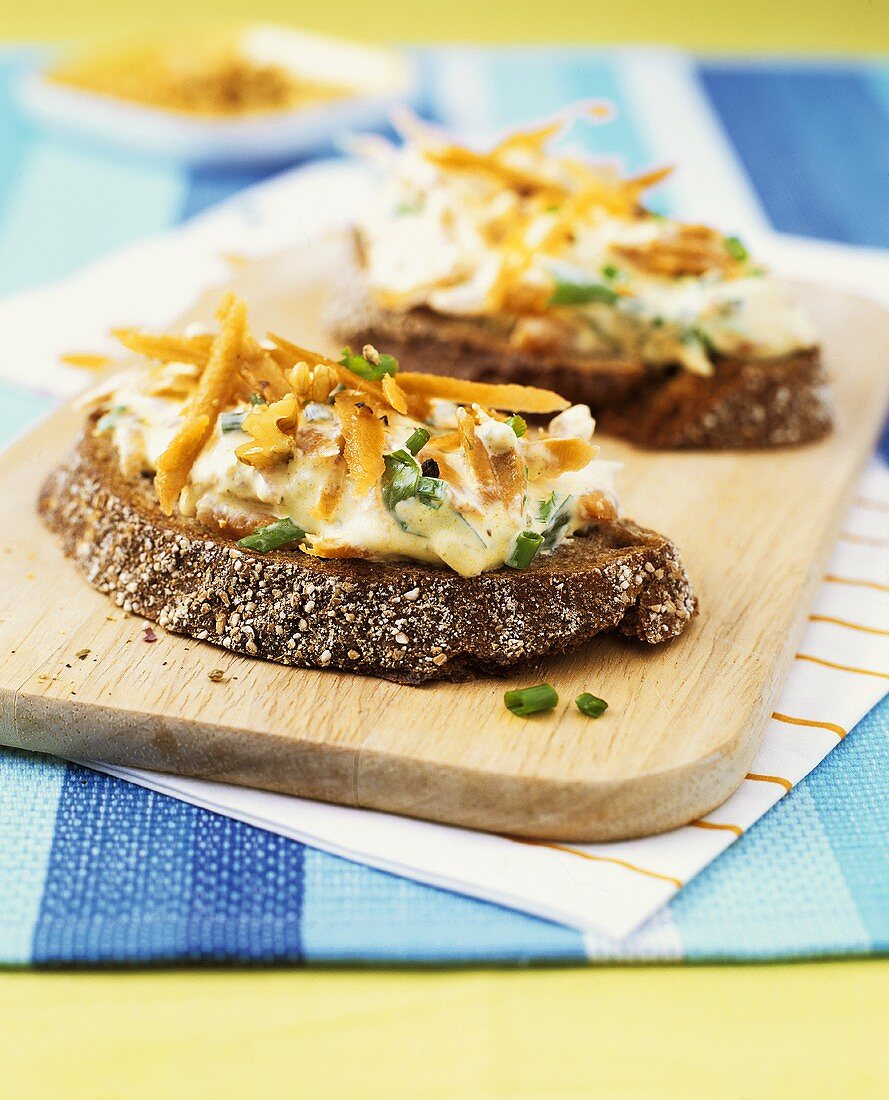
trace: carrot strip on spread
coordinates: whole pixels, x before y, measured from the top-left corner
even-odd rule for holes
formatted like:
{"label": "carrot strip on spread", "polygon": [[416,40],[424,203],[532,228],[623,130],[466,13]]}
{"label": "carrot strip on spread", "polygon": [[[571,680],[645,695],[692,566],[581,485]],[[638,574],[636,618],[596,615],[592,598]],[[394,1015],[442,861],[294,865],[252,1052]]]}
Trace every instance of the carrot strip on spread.
{"label": "carrot strip on spread", "polygon": [[183,424],[157,462],[155,481],[155,488],[161,508],[165,515],[170,515],[195,461],[212,433],[218,416],[227,401],[239,360],[246,327],[246,304],[233,298],[230,302],[218,335],[214,338],[207,364],[197,385],[197,389],[185,412]]}
{"label": "carrot strip on spread", "polygon": [[380,480],[385,468],[383,453],[385,446],[385,437],[382,423],[368,406],[355,393],[341,392],[334,398],[334,406],[340,420],[344,443],[344,453],[350,477],[354,483],[359,494],[363,495],[370,491]]}
{"label": "carrot strip on spread", "polygon": [[478,404],[486,407],[511,411],[543,414],[560,411],[569,407],[569,402],[555,392],[541,388],[511,384],[498,384],[475,382],[441,375],[411,372],[398,372],[398,381],[401,388],[409,397],[414,395],[446,400],[461,404]]}
{"label": "carrot strip on spread", "polygon": [[464,409],[459,409],[457,415],[457,429],[467,462],[475,477],[483,501],[490,503],[501,497],[500,486],[494,470],[489,452],[477,435],[475,421],[472,415]]}
{"label": "carrot strip on spread", "polygon": [[186,362],[202,367],[207,364],[214,338],[211,334],[203,334],[191,337],[149,334],[133,328],[114,329],[112,334],[127,349],[137,354],[167,362]]}

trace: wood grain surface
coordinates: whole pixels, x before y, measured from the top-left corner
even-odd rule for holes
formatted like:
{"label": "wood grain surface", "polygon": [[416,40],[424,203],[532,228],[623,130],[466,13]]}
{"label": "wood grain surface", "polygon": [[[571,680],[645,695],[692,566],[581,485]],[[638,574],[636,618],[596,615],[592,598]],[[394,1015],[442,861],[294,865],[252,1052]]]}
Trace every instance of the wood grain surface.
{"label": "wood grain surface", "polygon": [[[646,453],[603,438],[603,455],[626,463],[619,482],[625,513],[676,540],[701,602],[701,615],[683,637],[657,648],[614,637],[596,639],[568,655],[522,667],[510,678],[412,688],[346,674],[288,669],[164,633],[147,643],[141,618],[127,615],[90,587],[35,516],[34,503],[41,481],[73,441],[82,416],[66,406],[0,457],[0,508],[8,520],[0,540],[0,740],[22,748],[219,780],[528,837],[582,841],[624,838],[667,830],[705,814],[724,801],[746,774],[785,675],[856,475],[870,453],[883,416],[889,373],[889,315],[881,307],[828,288],[800,288],[820,326],[837,396],[838,420],[835,435],[813,446],[765,453]],[[238,271],[232,285],[249,298],[256,328],[273,327],[307,344],[324,340],[317,323],[323,291],[316,272],[306,277],[304,258],[277,257]],[[561,701],[554,712],[530,719],[514,718],[503,706],[503,690],[545,680],[557,687]],[[607,715],[594,722],[579,714],[572,700],[586,690],[609,701]],[[214,292],[189,316],[205,316],[217,298]]]}

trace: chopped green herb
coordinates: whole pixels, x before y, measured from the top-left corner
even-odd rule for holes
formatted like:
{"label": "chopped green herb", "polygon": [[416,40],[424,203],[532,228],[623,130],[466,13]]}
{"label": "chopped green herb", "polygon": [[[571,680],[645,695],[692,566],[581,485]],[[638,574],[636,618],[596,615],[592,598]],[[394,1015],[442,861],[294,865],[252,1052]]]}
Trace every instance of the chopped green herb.
{"label": "chopped green herb", "polygon": [[545,213],[558,213],[561,209],[561,205],[557,203],[552,203],[546,207]]}
{"label": "chopped green herb", "polygon": [[593,718],[599,718],[609,706],[606,701],[589,693],[583,693],[575,699],[576,705],[581,712],[588,717]]}
{"label": "chopped green herb", "polygon": [[267,401],[265,397],[258,393],[252,393],[250,397],[250,401],[251,405],[255,406],[262,405],[266,405]]}
{"label": "chopped green herb", "polygon": [[619,299],[615,291],[601,283],[578,283],[557,279],[555,289],[547,304],[551,306],[562,306],[581,305],[596,302],[612,305]]}
{"label": "chopped green herb", "polygon": [[517,438],[525,435],[527,431],[527,423],[520,415],[515,414],[508,418],[506,422],[512,429]]}
{"label": "chopped green herb", "polygon": [[395,207],[393,212],[397,215],[418,214],[423,208],[423,202],[417,202],[401,201]]}
{"label": "chopped green herb", "polygon": [[549,551],[554,548],[570,519],[570,510],[568,506],[573,498],[569,495],[565,497],[556,510],[552,515],[549,525],[543,534],[544,547]]}
{"label": "chopped green herb", "polygon": [[613,280],[617,278],[620,273],[618,268],[612,264],[606,264],[601,269],[601,273],[603,277],[609,280]]}
{"label": "chopped green herb", "polygon": [[446,484],[442,479],[425,476],[421,476],[417,484],[416,494],[421,503],[434,510],[439,509],[446,497]]}
{"label": "chopped green herb", "polygon": [[699,343],[709,355],[716,354],[717,350],[711,339],[705,331],[696,326],[692,326],[682,334],[681,339],[682,344]]}
{"label": "chopped green herb", "polygon": [[660,315],[656,315],[652,320],[651,327],[657,329],[664,327],[665,323],[665,318]]}
{"label": "chopped green herb", "polygon": [[[419,465],[408,451],[402,449],[383,456],[385,467],[381,483],[382,498],[386,507],[393,515],[397,504],[416,495],[421,474]],[[404,524],[399,520],[399,524],[404,528]]]}
{"label": "chopped green herb", "polygon": [[416,428],[408,438],[404,446],[412,455],[416,455],[428,442],[430,438],[430,434],[425,428]]}
{"label": "chopped green herb", "polygon": [[551,710],[558,704],[558,694],[551,685],[545,683],[539,685],[506,691],[504,695],[504,703],[507,709],[517,716],[525,717]]}
{"label": "chopped green herb", "polygon": [[549,499],[540,503],[538,515],[540,521],[544,521],[548,520],[556,504],[556,494],[554,490],[550,495]]}
{"label": "chopped green herb", "polygon": [[516,569],[524,569],[532,562],[543,544],[545,538],[541,534],[531,531],[524,531],[517,536],[510,554],[504,565]]}
{"label": "chopped green herb", "polygon": [[749,253],[739,238],[734,236],[724,238],[724,245],[728,253],[736,260],[741,262],[749,258]]}
{"label": "chopped green herb", "polygon": [[224,433],[243,430],[243,422],[247,414],[244,410],[236,411],[224,412],[220,414],[219,419],[221,430]]}
{"label": "chopped green herb", "polygon": [[238,541],[236,545],[262,553],[282,548],[300,542],[305,536],[306,532],[294,524],[288,517],[265,526]]}
{"label": "chopped green herb", "polygon": [[338,363],[368,381],[380,381],[384,375],[388,374],[394,376],[398,369],[398,362],[393,356],[386,354],[380,354],[378,363],[373,363],[362,355],[353,355],[350,348],[346,346]]}

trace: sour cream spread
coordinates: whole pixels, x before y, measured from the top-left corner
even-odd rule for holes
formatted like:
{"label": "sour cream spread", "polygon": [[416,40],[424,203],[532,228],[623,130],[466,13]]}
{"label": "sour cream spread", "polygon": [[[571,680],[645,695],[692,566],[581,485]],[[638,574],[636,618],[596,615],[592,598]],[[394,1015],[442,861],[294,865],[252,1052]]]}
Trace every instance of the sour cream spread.
{"label": "sour cream spread", "polygon": [[[595,426],[585,405],[567,408],[551,419],[547,430],[527,427],[522,419],[475,405],[431,398],[422,404],[423,416],[401,414],[391,407],[364,407],[361,414],[378,420],[381,476],[364,489],[355,480],[345,455],[344,426],[336,400],[351,392],[339,384],[324,401],[298,401],[295,422],[288,427],[283,453],[262,466],[248,464],[237,452],[252,441],[249,418],[274,414],[247,404],[232,405],[220,415],[178,498],[179,512],[235,539],[286,518],[306,533],[298,548],[316,556],[390,561],[403,559],[447,567],[466,577],[524,561],[530,555],[551,553],[574,534],[618,514],[614,487],[615,463],[600,460],[590,441]],[[122,373],[105,389],[94,431],[110,436],[126,477],[150,476],[183,423],[189,381],[196,368],[183,363],[156,364]]]}
{"label": "sour cream spread", "polygon": [[590,163],[546,151],[540,132],[514,135],[488,154],[446,144],[439,136],[418,134],[402,149],[385,155],[378,185],[357,224],[368,286],[380,306],[399,311],[424,306],[440,314],[479,318],[502,329],[513,345],[521,349],[632,357],[654,365],[676,363],[695,373],[710,374],[715,356],[780,357],[817,343],[811,324],[780,283],[752,262],[740,240],[649,213],[637,200],[647,181],[624,180]]}

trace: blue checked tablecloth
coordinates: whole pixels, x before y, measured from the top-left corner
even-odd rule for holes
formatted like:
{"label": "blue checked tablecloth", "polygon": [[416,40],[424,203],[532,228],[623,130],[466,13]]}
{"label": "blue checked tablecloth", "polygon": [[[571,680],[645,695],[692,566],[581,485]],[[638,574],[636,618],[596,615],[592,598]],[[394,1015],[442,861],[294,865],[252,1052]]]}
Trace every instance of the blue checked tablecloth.
{"label": "blue checked tablecloth", "polygon": [[[386,874],[74,765],[0,748],[0,962],[10,964],[143,963],[176,960],[280,962],[377,961],[421,962],[583,960],[591,953],[580,932]],[[889,700],[885,700],[804,781],[621,948],[623,958],[737,959],[873,953],[889,947]],[[738,63],[697,65],[694,73],[705,104],[722,126],[770,223],[778,230],[857,244],[889,247],[889,65]],[[170,227],[263,177],[261,173],[188,171],[98,153],[32,132],[17,118],[8,92],[16,74],[36,57],[19,51],[0,54],[0,294],[63,276],[116,247]],[[492,127],[538,117],[580,97],[611,98],[620,108],[619,121],[602,135],[602,148],[620,154],[632,170],[652,156],[638,118],[623,56],[589,50],[420,52],[424,111],[447,122]],[[0,381],[0,443],[21,431],[47,407],[48,400]]]}

